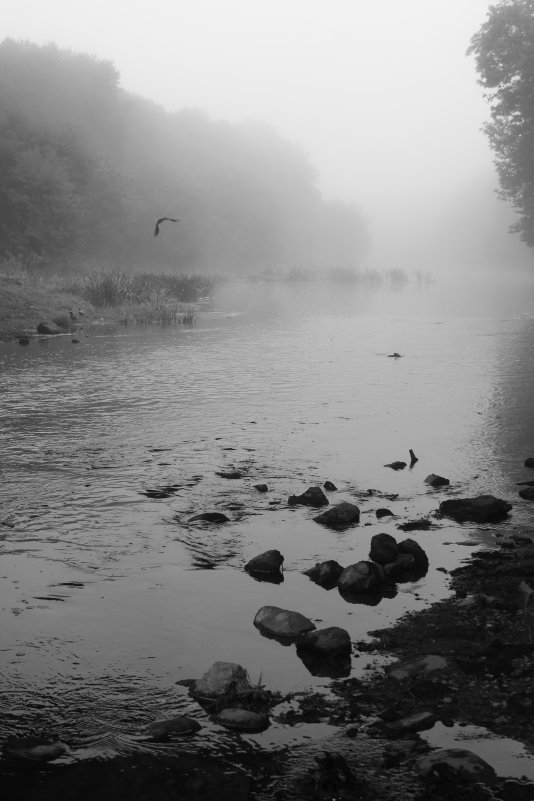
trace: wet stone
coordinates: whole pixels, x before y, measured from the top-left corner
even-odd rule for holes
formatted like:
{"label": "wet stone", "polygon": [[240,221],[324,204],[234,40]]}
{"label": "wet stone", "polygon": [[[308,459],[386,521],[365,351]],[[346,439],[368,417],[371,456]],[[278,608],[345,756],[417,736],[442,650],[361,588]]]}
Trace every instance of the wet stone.
{"label": "wet stone", "polygon": [[295,505],[299,504],[314,507],[319,507],[330,504],[329,503],[328,499],[321,488],[317,486],[309,487],[303,494],[297,496],[293,495],[288,498],[288,505]]}
{"label": "wet stone", "polygon": [[337,491],[337,489],[336,485],[332,482],[328,480],[324,482],[323,487],[328,491]]}
{"label": "wet stone", "polygon": [[519,495],[522,499],[530,501],[534,501],[534,486],[528,486],[523,488],[519,491]]}
{"label": "wet stone", "polygon": [[317,563],[314,567],[304,571],[304,574],[308,576],[314,582],[326,588],[335,586],[339,577],[343,571],[343,567],[335,560],[328,560],[321,563]]}
{"label": "wet stone", "polygon": [[534,457],[529,457],[525,459],[524,466],[528,468],[534,468]]}
{"label": "wet stone", "polygon": [[389,509],[385,508],[378,508],[375,513],[378,520],[388,516],[393,516],[393,514]]}
{"label": "wet stone", "polygon": [[213,719],[218,723],[228,729],[247,732],[259,732],[263,731],[269,727],[269,719],[267,715],[239,708],[229,708],[222,711]]}
{"label": "wet stone", "polygon": [[48,762],[56,759],[64,755],[69,751],[69,747],[64,743],[43,738],[37,737],[8,737],[2,747],[3,752],[5,756],[15,759],[28,760],[36,762]]}
{"label": "wet stone", "polygon": [[446,478],[443,477],[436,474],[430,474],[424,479],[424,483],[436,488],[449,485],[450,481]]}
{"label": "wet stone", "polygon": [[493,783],[496,778],[495,770],[480,757],[469,750],[452,748],[453,749],[441,749],[423,757],[417,762],[417,772],[424,778],[428,779],[441,777],[446,780],[450,779],[451,775],[455,775],[460,782],[486,782]]}
{"label": "wet stone", "polygon": [[239,664],[220,661],[216,661],[200,679],[196,681],[191,694],[206,697],[216,697],[231,692],[244,692],[249,691],[252,687],[246,670]]}
{"label": "wet stone", "polygon": [[386,533],[380,533],[372,537],[369,557],[371,560],[380,564],[387,564],[393,562],[396,558],[398,554],[398,546],[394,537]]}
{"label": "wet stone", "polygon": [[398,680],[403,680],[410,677],[429,673],[438,670],[444,670],[447,666],[447,662],[442,656],[429,654],[422,656],[407,662],[395,665],[387,670],[388,675]]}
{"label": "wet stone", "polygon": [[400,734],[405,733],[423,731],[427,730],[433,727],[436,722],[436,717],[433,713],[424,711],[399,719],[388,724],[388,728],[391,732]]}
{"label": "wet stone", "polygon": [[280,573],[280,570],[284,561],[284,557],[279,551],[274,549],[275,550],[269,550],[253,558],[246,564],[244,570],[250,573],[267,574]]}
{"label": "wet stone", "polygon": [[167,740],[170,736],[180,736],[193,734],[199,731],[201,727],[197,720],[186,716],[179,716],[174,718],[158,720],[146,725],[143,731],[144,735],[155,741],[160,742]]}
{"label": "wet stone", "polygon": [[315,629],[315,624],[303,615],[297,612],[286,610],[273,606],[264,606],[257,611],[254,620],[254,624],[260,631],[269,635],[283,639],[295,639],[305,632]]}
{"label": "wet stone", "polygon": [[258,483],[260,484],[255,484],[254,487],[257,491],[261,493],[265,493],[268,492],[268,485],[264,483]]}
{"label": "wet stone", "polygon": [[208,522],[218,524],[229,522],[230,518],[228,518],[225,514],[218,512],[205,512],[194,516],[188,520],[189,522],[200,521]]}
{"label": "wet stone", "polygon": [[339,590],[347,593],[371,593],[380,589],[384,583],[384,576],[378,565],[372,562],[361,561],[345,568],[338,579],[338,586]]}
{"label": "wet stone", "polygon": [[336,529],[342,529],[359,522],[360,516],[360,510],[357,506],[348,502],[341,502],[313,518],[317,523]]}
{"label": "wet stone", "polygon": [[350,655],[351,649],[351,643],[350,636],[346,630],[339,627],[328,627],[328,628],[307,632],[300,636],[297,643],[298,650],[306,650],[325,657]]}
{"label": "wet stone", "polygon": [[506,518],[513,506],[508,502],[490,495],[484,495],[473,498],[455,499],[450,499],[440,503],[439,510],[440,514],[450,517],[458,522],[463,522],[470,521],[480,523],[484,523],[497,522]]}

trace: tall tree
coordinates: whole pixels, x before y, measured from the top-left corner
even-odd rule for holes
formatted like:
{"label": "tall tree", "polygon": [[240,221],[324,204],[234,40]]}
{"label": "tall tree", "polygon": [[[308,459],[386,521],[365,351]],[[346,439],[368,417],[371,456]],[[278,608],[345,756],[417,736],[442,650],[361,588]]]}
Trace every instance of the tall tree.
{"label": "tall tree", "polygon": [[491,121],[484,126],[495,156],[495,162],[498,173],[502,198],[510,200],[519,215],[519,219],[512,229],[520,233],[522,240],[529,246],[534,246],[534,0],[501,0],[499,4],[490,7],[486,21],[472,38],[468,54],[475,55],[477,71],[491,106]]}

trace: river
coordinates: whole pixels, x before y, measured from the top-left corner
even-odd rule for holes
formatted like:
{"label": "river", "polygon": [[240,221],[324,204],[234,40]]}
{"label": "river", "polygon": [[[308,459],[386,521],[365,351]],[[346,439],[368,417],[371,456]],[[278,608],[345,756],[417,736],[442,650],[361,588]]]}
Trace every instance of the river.
{"label": "river", "polygon": [[[515,503],[511,520],[498,528],[504,534],[531,526],[531,506],[518,498],[516,482],[525,479],[524,458],[534,455],[533,396],[534,297],[530,289],[502,286],[500,291],[435,285],[393,289],[319,285],[265,285],[223,286],[210,313],[198,318],[194,328],[127,328],[83,331],[78,345],[63,337],[0,345],[1,458],[0,557],[0,662],[2,706],[0,740],[11,733],[55,732],[86,756],[113,754],[144,722],[185,712],[206,719],[177,680],[201,676],[215,660],[238,662],[270,689],[285,692],[328,687],[328,678],[311,675],[293,648],[263,637],[252,625],[258,608],[270,604],[302,612],[321,626],[346,627],[355,643],[373,630],[448,594],[447,572],[495,533],[491,528],[460,527],[442,519],[433,530],[403,535],[396,524],[435,512],[444,496],[492,493]],[[301,573],[322,559],[337,559],[343,566],[367,558],[371,536],[381,531],[418,540],[430,557],[430,572],[420,581],[399,585],[397,594],[375,606],[347,603],[336,590],[326,592]],[[361,507],[361,524],[340,533],[313,522],[314,509],[286,504],[288,497],[327,480],[337,485],[329,501],[351,500]],[[275,547],[285,555],[283,583],[258,582],[242,570],[248,558]],[[220,527],[188,520],[203,511],[222,511],[232,520]],[[262,742],[280,742],[298,735],[279,726],[257,738]],[[447,491],[431,490],[423,481],[432,472],[452,480]],[[420,459],[413,468],[395,472],[383,465],[395,460],[409,461],[410,447]],[[355,653],[352,670],[354,676],[373,666],[372,658]],[[145,491],[173,485],[169,498],[149,498]],[[220,742],[221,729],[207,722],[206,742]],[[374,510],[386,505],[396,516],[378,521]],[[229,481],[216,473],[238,469],[243,478]],[[267,483],[269,492],[258,493],[256,483]]]}

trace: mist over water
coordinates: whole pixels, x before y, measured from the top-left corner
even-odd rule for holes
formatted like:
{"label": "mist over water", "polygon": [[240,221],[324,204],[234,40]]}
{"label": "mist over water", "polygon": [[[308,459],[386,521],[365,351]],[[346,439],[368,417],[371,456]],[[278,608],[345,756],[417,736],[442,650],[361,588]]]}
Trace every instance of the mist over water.
{"label": "mist over water", "polygon": [[[529,526],[526,504],[518,498],[515,482],[524,479],[523,460],[534,452],[534,435],[526,399],[533,393],[534,298],[531,284],[477,285],[474,292],[464,283],[399,286],[396,291],[312,282],[306,285],[231,283],[221,289],[213,309],[190,330],[152,328],[93,331],[76,347],[66,338],[0,346],[2,470],[0,618],[4,634],[0,660],[4,677],[2,735],[52,725],[82,753],[108,755],[126,748],[142,722],[182,711],[198,716],[208,728],[207,743],[217,744],[220,733],[175,681],[200,676],[216,659],[239,662],[270,688],[285,692],[327,686],[329,678],[312,675],[291,647],[262,637],[252,624],[256,611],[267,603],[301,612],[321,626],[346,627],[354,643],[403,614],[447,593],[447,578],[437,567],[453,568],[481,541],[492,542],[494,532],[438,520],[436,530],[410,533],[430,555],[430,573],[418,582],[398,585],[397,595],[374,606],[347,603],[336,590],[328,592],[310,582],[301,571],[327,558],[345,565],[367,558],[372,535],[384,530],[403,540],[396,523],[433,513],[447,494],[471,495],[489,492],[515,503],[512,517],[498,529],[506,534]],[[340,533],[325,529],[313,521],[313,509],[287,506],[287,497],[330,479],[338,488],[329,501],[351,500],[361,507],[361,524]],[[257,582],[242,570],[248,558],[275,547],[285,556],[283,584]],[[231,521],[218,527],[188,521],[202,511],[223,511]],[[451,488],[444,493],[428,489],[423,480],[431,471],[451,478]],[[395,472],[383,466],[396,459],[407,460],[409,447],[420,457],[414,469]],[[165,499],[148,498],[145,491],[173,485],[173,493]],[[374,510],[385,505],[395,513],[390,522],[377,521]],[[360,676],[368,658],[354,654],[352,673]],[[244,477],[233,482],[216,474],[237,469]],[[266,482],[270,492],[260,495],[253,486]],[[264,736],[276,742],[276,727]]]}

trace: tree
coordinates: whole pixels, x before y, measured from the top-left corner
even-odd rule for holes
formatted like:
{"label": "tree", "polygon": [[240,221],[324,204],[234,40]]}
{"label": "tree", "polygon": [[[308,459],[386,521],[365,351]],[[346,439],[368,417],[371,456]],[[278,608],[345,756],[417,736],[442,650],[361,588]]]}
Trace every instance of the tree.
{"label": "tree", "polygon": [[534,0],[503,0],[497,5],[490,7],[486,21],[472,38],[468,54],[475,56],[477,71],[491,106],[491,122],[483,126],[495,155],[495,162],[500,182],[500,197],[511,201],[520,218],[512,228],[528,246],[534,246]]}

